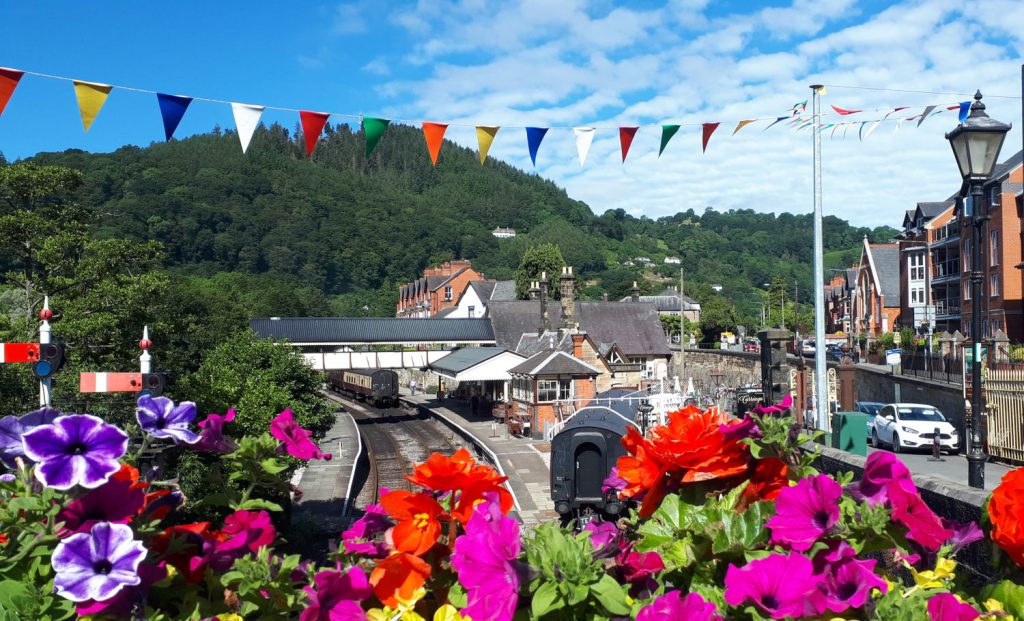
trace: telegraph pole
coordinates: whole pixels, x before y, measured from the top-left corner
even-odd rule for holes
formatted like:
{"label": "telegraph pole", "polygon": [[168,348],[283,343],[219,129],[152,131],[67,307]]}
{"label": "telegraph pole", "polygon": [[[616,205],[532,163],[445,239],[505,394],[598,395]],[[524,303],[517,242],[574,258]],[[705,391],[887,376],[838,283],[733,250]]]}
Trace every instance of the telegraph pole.
{"label": "telegraph pole", "polygon": [[829,429],[828,415],[829,411],[826,370],[825,347],[824,271],[823,264],[823,229],[820,131],[821,127],[820,106],[820,95],[821,85],[811,85],[813,100],[813,162],[814,196],[814,296],[815,320],[814,324],[815,342],[815,350],[816,418],[821,428]]}

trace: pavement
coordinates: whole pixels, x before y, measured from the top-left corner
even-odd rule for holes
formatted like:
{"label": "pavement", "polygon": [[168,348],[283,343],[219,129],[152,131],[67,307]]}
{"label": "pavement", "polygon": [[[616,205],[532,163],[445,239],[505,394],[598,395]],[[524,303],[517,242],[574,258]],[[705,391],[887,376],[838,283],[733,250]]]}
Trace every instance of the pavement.
{"label": "pavement", "polygon": [[558,517],[550,497],[550,443],[509,435],[506,426],[488,413],[472,415],[469,404],[449,398],[443,401],[436,400],[436,395],[420,393],[416,395],[402,394],[402,401],[430,409],[434,414],[448,419],[472,434],[477,441],[495,454],[519,507],[519,513],[524,525],[535,525]]}
{"label": "pavement", "polygon": [[[904,453],[896,455],[913,474],[920,474],[938,477],[966,486],[968,482],[968,463],[964,455],[942,455],[942,461],[930,461],[931,453]],[[985,466],[985,490],[991,491],[998,485],[1005,474],[1016,468],[995,462],[987,462]],[[878,451],[885,451],[885,449],[874,449],[868,446],[868,454]]]}
{"label": "pavement", "polygon": [[352,417],[333,401],[329,403],[338,410],[334,425],[325,435],[319,444],[320,451],[333,454],[330,461],[310,460],[299,476],[293,477],[293,483],[303,492],[294,505],[293,521],[307,521],[315,531],[337,533],[348,525],[343,515],[350,479],[360,446],[358,427]]}

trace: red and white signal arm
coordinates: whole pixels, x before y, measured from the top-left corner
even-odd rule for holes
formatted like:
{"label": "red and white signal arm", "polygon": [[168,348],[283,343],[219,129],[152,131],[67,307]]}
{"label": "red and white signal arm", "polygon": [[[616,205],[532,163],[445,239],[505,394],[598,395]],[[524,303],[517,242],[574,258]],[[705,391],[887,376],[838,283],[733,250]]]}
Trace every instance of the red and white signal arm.
{"label": "red and white signal arm", "polygon": [[87,393],[130,392],[141,392],[143,388],[143,379],[141,373],[93,372],[89,373],[83,372],[80,376],[80,392]]}
{"label": "red and white signal arm", "polygon": [[40,360],[40,343],[0,343],[0,363],[34,363]]}

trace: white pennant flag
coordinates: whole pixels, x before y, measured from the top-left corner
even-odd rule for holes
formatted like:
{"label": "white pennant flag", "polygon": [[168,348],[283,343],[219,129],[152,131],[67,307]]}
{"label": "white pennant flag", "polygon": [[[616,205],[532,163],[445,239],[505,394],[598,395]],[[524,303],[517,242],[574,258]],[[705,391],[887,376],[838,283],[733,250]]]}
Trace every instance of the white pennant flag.
{"label": "white pennant flag", "polygon": [[865,134],[865,138],[869,137],[874,130],[878,127],[881,122],[881,120],[875,120],[871,126],[870,126]]}
{"label": "white pennant flag", "polygon": [[233,103],[231,105],[243,153],[245,153],[248,147],[255,130],[259,123],[262,114],[265,108],[261,106]]}
{"label": "white pennant flag", "polygon": [[590,127],[578,127],[573,129],[575,135],[575,139],[579,157],[581,163],[581,167],[584,165],[595,134],[596,128]]}

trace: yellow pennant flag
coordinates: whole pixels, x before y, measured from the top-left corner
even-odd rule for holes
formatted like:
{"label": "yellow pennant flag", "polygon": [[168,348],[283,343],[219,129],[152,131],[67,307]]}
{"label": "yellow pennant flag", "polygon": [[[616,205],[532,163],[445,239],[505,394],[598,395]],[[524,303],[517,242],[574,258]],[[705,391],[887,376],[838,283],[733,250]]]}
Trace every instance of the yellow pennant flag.
{"label": "yellow pennant flag", "polygon": [[75,80],[74,86],[84,128],[87,133],[104,104],[113,86],[103,84],[86,82]]}
{"label": "yellow pennant flag", "polygon": [[758,119],[751,119],[747,120],[741,120],[738,124],[734,130],[733,135],[734,135],[739,131],[745,126],[756,121]]}
{"label": "yellow pennant flag", "polygon": [[480,159],[481,165],[483,165],[490,147],[497,133],[500,128],[496,126],[477,126],[476,129],[479,145]]}

